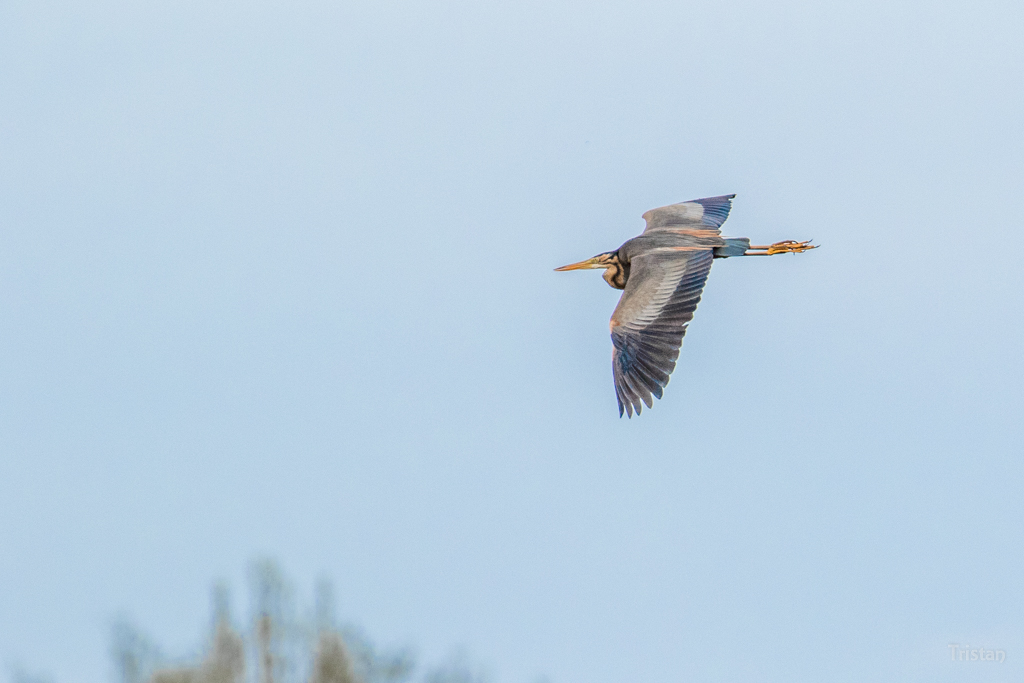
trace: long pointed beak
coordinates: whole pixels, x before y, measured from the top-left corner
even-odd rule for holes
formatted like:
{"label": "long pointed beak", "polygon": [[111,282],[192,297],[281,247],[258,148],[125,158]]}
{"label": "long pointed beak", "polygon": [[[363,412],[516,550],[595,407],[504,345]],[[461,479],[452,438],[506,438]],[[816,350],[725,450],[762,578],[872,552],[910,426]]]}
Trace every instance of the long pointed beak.
{"label": "long pointed beak", "polygon": [[560,267],[555,269],[555,271],[566,271],[582,269],[592,269],[605,268],[606,266],[600,262],[600,257],[594,257],[583,261]]}

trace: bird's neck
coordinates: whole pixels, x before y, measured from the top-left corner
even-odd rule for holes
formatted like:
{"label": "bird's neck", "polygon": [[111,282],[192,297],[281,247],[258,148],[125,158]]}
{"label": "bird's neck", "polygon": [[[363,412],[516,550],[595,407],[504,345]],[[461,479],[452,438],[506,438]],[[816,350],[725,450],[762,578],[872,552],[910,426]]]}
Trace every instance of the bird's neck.
{"label": "bird's neck", "polygon": [[603,277],[611,287],[621,290],[625,288],[629,273],[629,268],[628,264],[624,264],[616,257],[610,266],[604,270]]}

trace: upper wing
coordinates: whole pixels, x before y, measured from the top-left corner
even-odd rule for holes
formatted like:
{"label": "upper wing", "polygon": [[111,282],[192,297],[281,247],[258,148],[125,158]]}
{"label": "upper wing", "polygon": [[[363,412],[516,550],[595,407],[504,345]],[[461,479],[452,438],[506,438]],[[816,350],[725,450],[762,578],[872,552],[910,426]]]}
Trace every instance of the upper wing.
{"label": "upper wing", "polygon": [[684,334],[698,304],[713,261],[713,251],[707,248],[690,248],[642,255],[631,259],[629,280],[611,319],[611,333],[613,344],[613,374],[620,415],[624,412],[641,414],[642,403],[652,407],[652,394],[660,399],[678,357]]}
{"label": "upper wing", "polygon": [[736,194],[698,199],[649,210],[642,215],[647,224],[645,232],[661,230],[685,231],[692,230],[713,231],[716,235],[728,216],[731,208],[731,201]]}

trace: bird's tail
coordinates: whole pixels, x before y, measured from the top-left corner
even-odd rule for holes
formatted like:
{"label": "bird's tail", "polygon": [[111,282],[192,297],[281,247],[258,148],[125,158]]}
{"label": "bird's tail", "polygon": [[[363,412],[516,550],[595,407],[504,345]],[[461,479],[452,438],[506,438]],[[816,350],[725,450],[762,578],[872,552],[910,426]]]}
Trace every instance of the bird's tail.
{"label": "bird's tail", "polygon": [[743,256],[750,247],[750,242],[749,238],[724,238],[726,245],[721,247],[717,247],[713,250],[714,258],[725,258],[733,256]]}

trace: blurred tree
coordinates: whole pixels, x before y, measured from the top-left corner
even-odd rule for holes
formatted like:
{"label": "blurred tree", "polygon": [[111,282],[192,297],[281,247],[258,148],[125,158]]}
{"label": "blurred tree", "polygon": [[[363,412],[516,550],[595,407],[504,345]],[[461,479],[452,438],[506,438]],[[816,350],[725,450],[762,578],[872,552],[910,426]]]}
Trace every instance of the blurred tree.
{"label": "blurred tree", "polygon": [[174,668],[161,669],[154,672],[150,678],[151,683],[244,683],[245,671],[244,644],[241,637],[227,622],[221,621],[216,626],[211,647],[207,655],[199,665]]}
{"label": "blurred tree", "polygon": [[443,665],[429,672],[425,679],[425,683],[487,683],[489,677],[484,671],[474,670],[464,652],[457,652]]}
{"label": "blurred tree", "polygon": [[304,633],[295,616],[292,588],[278,564],[270,558],[262,558],[252,563],[249,573],[251,603],[254,607],[253,621],[255,628],[258,683],[285,683],[294,679],[297,657],[302,657],[301,653],[290,652],[296,647],[309,651],[307,647],[303,649],[302,637]]}
{"label": "blurred tree", "polygon": [[115,669],[122,683],[145,683],[149,678],[153,670],[162,663],[163,657],[157,647],[133,624],[122,616],[115,621],[112,631],[112,653]]}
{"label": "blurred tree", "polygon": [[[361,631],[353,627],[342,627],[336,622],[334,593],[331,583],[323,578],[316,583],[313,608],[301,619],[296,609],[292,585],[276,562],[261,558],[251,564],[248,576],[251,610],[248,631],[236,629],[232,619],[230,594],[224,582],[215,583],[211,592],[212,614],[209,642],[199,663],[173,665],[149,639],[127,620],[119,620],[114,626],[112,651],[120,683],[404,683],[412,678],[415,670],[415,660],[409,648],[380,652]],[[486,683],[488,676],[470,667],[464,655],[456,655],[448,663],[427,673],[421,680],[425,683]],[[31,679],[19,679],[14,683],[36,683]]]}
{"label": "blurred tree", "polygon": [[351,660],[344,642],[338,633],[323,631],[320,636],[310,683],[359,683],[353,670]]}
{"label": "blurred tree", "polygon": [[415,660],[410,649],[402,649],[391,652],[379,652],[369,639],[360,631],[352,627],[341,629],[341,634],[347,644],[352,655],[354,669],[359,680],[365,683],[402,683],[410,678],[415,667]]}
{"label": "blurred tree", "polygon": [[36,673],[29,673],[18,665],[11,667],[10,679],[11,683],[52,683],[51,677]]}

